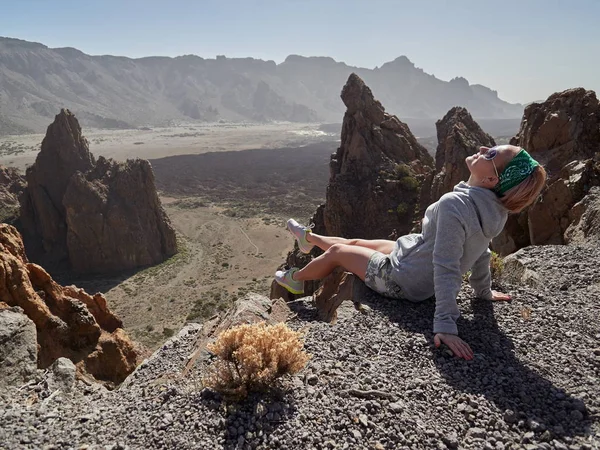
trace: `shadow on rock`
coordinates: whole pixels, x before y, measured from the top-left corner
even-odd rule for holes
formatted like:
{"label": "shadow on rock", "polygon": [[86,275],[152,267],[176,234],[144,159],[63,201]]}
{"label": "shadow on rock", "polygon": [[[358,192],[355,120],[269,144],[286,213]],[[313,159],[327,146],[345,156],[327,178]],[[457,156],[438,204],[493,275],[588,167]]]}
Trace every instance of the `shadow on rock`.
{"label": "shadow on rock", "polygon": [[[278,442],[269,438],[273,431],[286,422],[296,414],[297,409],[293,399],[282,391],[274,390],[268,395],[255,393],[250,395],[247,399],[240,403],[227,405],[227,410],[225,414],[225,442],[224,449],[229,450],[242,448],[245,443],[261,441],[276,446]],[[202,394],[202,401],[215,410],[223,407],[222,398],[219,394],[209,390],[204,390]]]}

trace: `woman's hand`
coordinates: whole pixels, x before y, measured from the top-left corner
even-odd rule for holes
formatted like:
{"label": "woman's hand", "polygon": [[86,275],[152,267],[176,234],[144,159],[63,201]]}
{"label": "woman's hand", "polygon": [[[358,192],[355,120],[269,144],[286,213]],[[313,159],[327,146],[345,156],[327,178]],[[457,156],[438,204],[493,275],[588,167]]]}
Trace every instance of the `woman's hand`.
{"label": "woman's hand", "polygon": [[434,343],[436,348],[440,347],[441,343],[447,345],[455,356],[462,358],[466,360],[473,360],[473,352],[467,343],[462,340],[462,339],[455,335],[442,333],[437,333],[434,337]]}
{"label": "woman's hand", "polygon": [[492,290],[492,301],[511,301],[512,299],[512,297],[510,295],[506,294],[496,291]]}

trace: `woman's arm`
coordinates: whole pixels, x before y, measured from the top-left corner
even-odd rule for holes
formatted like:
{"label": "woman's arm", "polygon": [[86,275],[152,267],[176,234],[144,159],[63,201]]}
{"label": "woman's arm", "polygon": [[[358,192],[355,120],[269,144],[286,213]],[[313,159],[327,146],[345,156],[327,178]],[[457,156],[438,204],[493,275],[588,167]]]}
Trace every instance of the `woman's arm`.
{"label": "woman's arm", "polygon": [[434,285],[436,304],[434,319],[434,333],[458,334],[456,321],[460,315],[456,300],[461,287],[462,277],[460,266],[460,261],[462,257],[466,233],[462,217],[451,197],[443,197],[438,203],[438,209],[436,219],[436,235],[433,253]]}
{"label": "woman's arm", "polygon": [[462,284],[462,276],[460,268],[460,261],[462,257],[466,235],[465,225],[461,214],[451,197],[443,197],[438,203],[438,209],[436,219],[436,235],[433,254],[434,278],[434,286],[436,301],[434,320],[434,343],[437,348],[443,343],[447,345],[456,356],[469,360],[473,358],[473,353],[470,347],[459,337],[456,322],[460,314],[456,300]]}

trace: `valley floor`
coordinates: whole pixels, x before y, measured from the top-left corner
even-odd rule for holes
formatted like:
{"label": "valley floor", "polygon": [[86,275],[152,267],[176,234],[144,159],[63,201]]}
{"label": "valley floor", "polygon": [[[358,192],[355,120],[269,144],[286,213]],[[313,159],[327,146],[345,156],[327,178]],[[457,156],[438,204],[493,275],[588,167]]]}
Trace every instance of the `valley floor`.
{"label": "valley floor", "polygon": [[[189,321],[200,322],[228,306],[247,291],[268,294],[273,274],[293,246],[293,240],[285,230],[285,220],[290,217],[306,221],[324,200],[329,171],[329,157],[335,150],[337,136],[321,130],[318,124],[208,124],[160,129],[111,131],[101,130],[83,131],[90,143],[90,151],[96,156],[112,157],[118,160],[135,157],[150,158],[162,203],[178,235],[179,253],[164,263],[133,272],[99,276],[77,276],[73,274],[57,274],[57,280],[64,284],[75,284],[92,293],[103,292],[112,310],[123,320],[125,330],[136,340],[152,351]],[[0,139],[0,164],[16,166],[22,170],[34,161],[43,135],[24,135]]]}

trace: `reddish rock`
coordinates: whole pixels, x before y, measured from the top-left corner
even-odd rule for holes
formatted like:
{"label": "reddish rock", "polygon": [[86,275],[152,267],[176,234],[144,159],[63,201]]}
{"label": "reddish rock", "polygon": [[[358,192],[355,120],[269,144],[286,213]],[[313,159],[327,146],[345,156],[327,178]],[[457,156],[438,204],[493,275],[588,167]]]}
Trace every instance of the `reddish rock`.
{"label": "reddish rock", "polygon": [[104,297],[100,293],[92,296],[74,286],[64,287],[57,284],[42,267],[28,262],[19,233],[10,225],[0,223],[0,299],[9,306],[19,306],[36,326],[39,349],[37,360],[39,368],[46,368],[60,357],[67,357],[75,363],[82,374],[88,374],[109,384],[119,384],[136,366],[139,352],[121,329],[122,323],[108,308]]}

